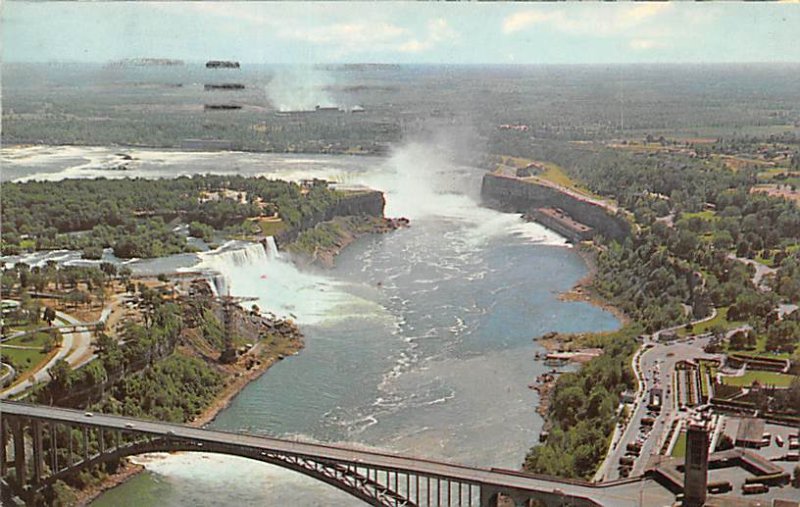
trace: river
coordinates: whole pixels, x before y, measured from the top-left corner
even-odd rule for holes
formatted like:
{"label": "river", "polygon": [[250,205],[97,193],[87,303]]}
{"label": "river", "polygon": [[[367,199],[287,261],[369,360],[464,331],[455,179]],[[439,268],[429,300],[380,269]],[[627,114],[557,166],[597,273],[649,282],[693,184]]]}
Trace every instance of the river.
{"label": "river", "polygon": [[[538,395],[527,387],[546,367],[532,358],[541,348],[531,339],[549,331],[574,332],[610,330],[620,325],[613,315],[586,303],[561,301],[556,297],[587,273],[583,260],[556,235],[536,224],[524,223],[518,216],[485,209],[476,204],[481,172],[453,164],[429,145],[410,145],[396,151],[390,159],[359,160],[357,171],[348,172],[347,183],[366,183],[387,193],[387,216],[409,216],[411,227],[383,235],[364,238],[347,248],[337,259],[334,269],[299,271],[288,259],[267,253],[258,245],[232,243],[217,251],[202,254],[192,267],[219,271],[232,295],[259,297],[259,307],[297,318],[306,337],[306,349],[283,361],[245,388],[209,427],[222,430],[362,446],[482,466],[519,467],[528,448],[536,442],[542,421],[535,411]],[[330,487],[286,470],[238,458],[199,453],[143,457],[148,471],[100,497],[93,506],[184,505],[360,505],[358,501]]]}

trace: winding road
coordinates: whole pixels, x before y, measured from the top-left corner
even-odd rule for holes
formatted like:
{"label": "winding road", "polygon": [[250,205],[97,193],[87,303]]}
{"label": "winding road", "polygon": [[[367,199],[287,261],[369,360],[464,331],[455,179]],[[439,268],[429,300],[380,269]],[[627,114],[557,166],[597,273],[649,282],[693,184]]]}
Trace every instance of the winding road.
{"label": "winding road", "polygon": [[62,332],[62,342],[56,353],[43,365],[25,379],[17,382],[8,388],[0,392],[0,398],[5,399],[19,394],[36,384],[51,380],[49,370],[59,359],[64,359],[74,368],[80,367],[96,357],[92,349],[92,334],[86,327],[85,323],[65,313],[56,311],[56,319],[63,325],[73,325],[78,326],[75,332]]}

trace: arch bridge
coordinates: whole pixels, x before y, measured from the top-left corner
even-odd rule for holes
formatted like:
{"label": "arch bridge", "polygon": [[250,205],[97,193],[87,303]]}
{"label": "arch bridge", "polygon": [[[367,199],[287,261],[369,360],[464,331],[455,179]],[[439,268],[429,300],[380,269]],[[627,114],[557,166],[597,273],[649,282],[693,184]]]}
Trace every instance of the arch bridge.
{"label": "arch bridge", "polygon": [[501,496],[511,499],[516,506],[544,505],[559,506],[636,505],[639,498],[639,488],[629,486],[637,480],[602,485],[524,474],[513,471],[462,466],[418,458],[332,446],[202,429],[179,425],[44,406],[2,401],[0,405],[0,478],[28,504],[46,487],[84,468],[143,453],[185,451],[218,453],[248,458],[292,470],[333,486],[373,506],[397,507],[402,506],[495,506]]}

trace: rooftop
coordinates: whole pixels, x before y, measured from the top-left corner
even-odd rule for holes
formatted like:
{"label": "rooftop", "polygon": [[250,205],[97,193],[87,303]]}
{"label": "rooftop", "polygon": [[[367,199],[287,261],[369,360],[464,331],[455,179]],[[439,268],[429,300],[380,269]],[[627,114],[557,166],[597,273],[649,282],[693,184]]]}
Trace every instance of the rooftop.
{"label": "rooftop", "polygon": [[765,423],[763,419],[749,418],[742,418],[737,432],[736,441],[737,443],[741,442],[754,443],[758,444],[762,441],[765,427]]}

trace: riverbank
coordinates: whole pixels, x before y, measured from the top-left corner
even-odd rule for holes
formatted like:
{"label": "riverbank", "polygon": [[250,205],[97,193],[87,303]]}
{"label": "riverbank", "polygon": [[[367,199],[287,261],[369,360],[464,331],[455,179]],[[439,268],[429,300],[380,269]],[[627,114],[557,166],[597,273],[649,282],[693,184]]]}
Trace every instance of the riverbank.
{"label": "riverbank", "polygon": [[[250,349],[238,356],[236,362],[224,364],[211,360],[208,347],[201,343],[202,336],[193,336],[191,332],[183,334],[183,343],[177,347],[175,353],[203,360],[224,377],[224,385],[205,409],[196,417],[184,424],[194,427],[203,427],[215,419],[246,386],[260,377],[273,365],[287,357],[298,353],[304,346],[304,338],[297,325],[290,321],[271,318],[241,308],[233,312],[233,317],[237,323],[236,328],[247,335],[252,339],[254,334],[262,337]],[[138,474],[146,470],[144,466],[123,459],[117,472],[80,491],[76,491],[76,505],[83,506],[88,505],[107,491],[123,484]],[[204,281],[205,288],[195,287],[210,293],[209,281]]]}
{"label": "riverbank", "polygon": [[315,265],[328,269],[333,268],[337,256],[348,246],[361,237],[372,234],[384,234],[410,225],[407,218],[388,218],[365,215],[349,216],[337,217],[332,220],[317,224],[314,228],[304,231],[292,242],[285,246],[285,250],[291,254],[296,262],[302,266]]}
{"label": "riverbank", "polygon": [[[232,401],[246,386],[260,377],[273,365],[288,355],[297,353],[305,346],[301,341],[296,347],[285,350],[283,354],[275,354],[265,357],[261,354],[267,353],[261,343],[256,345],[249,353],[238,361],[231,369],[238,370],[229,377],[224,388],[206,409],[194,420],[185,424],[194,427],[203,427],[212,421],[223,410],[229,406]],[[77,498],[76,505],[83,507],[90,504],[104,493],[126,482],[146,470],[144,466],[124,459],[116,473],[110,475],[99,483],[76,493]],[[262,355],[251,368],[246,369],[247,359],[254,356]]]}
{"label": "riverbank", "polygon": [[[592,284],[597,272],[596,257],[596,247],[592,244],[578,244],[575,249],[587,266],[588,272],[569,290],[558,295],[560,301],[586,302],[612,314],[619,320],[623,328],[631,323],[631,319],[621,310],[600,297],[592,289]],[[573,351],[578,352],[582,349],[587,347],[589,339],[606,333],[565,334],[549,332],[533,340],[546,350],[545,354],[537,354],[537,359],[544,360],[547,355],[566,351]],[[554,370],[536,377],[535,382],[529,385],[540,397],[535,411],[544,419],[542,434],[546,435],[552,424],[549,416],[553,393],[557,383],[560,372]],[[567,357],[565,361],[578,364],[582,369],[596,354],[578,354]]]}
{"label": "riverbank", "polygon": [[623,311],[595,293],[592,287],[593,280],[597,272],[596,259],[597,252],[595,245],[581,244],[576,247],[575,251],[579,254],[586,264],[589,270],[587,274],[582,278],[569,290],[558,295],[559,300],[568,302],[575,301],[586,302],[611,313],[621,322],[622,326],[630,324],[632,320]]}

